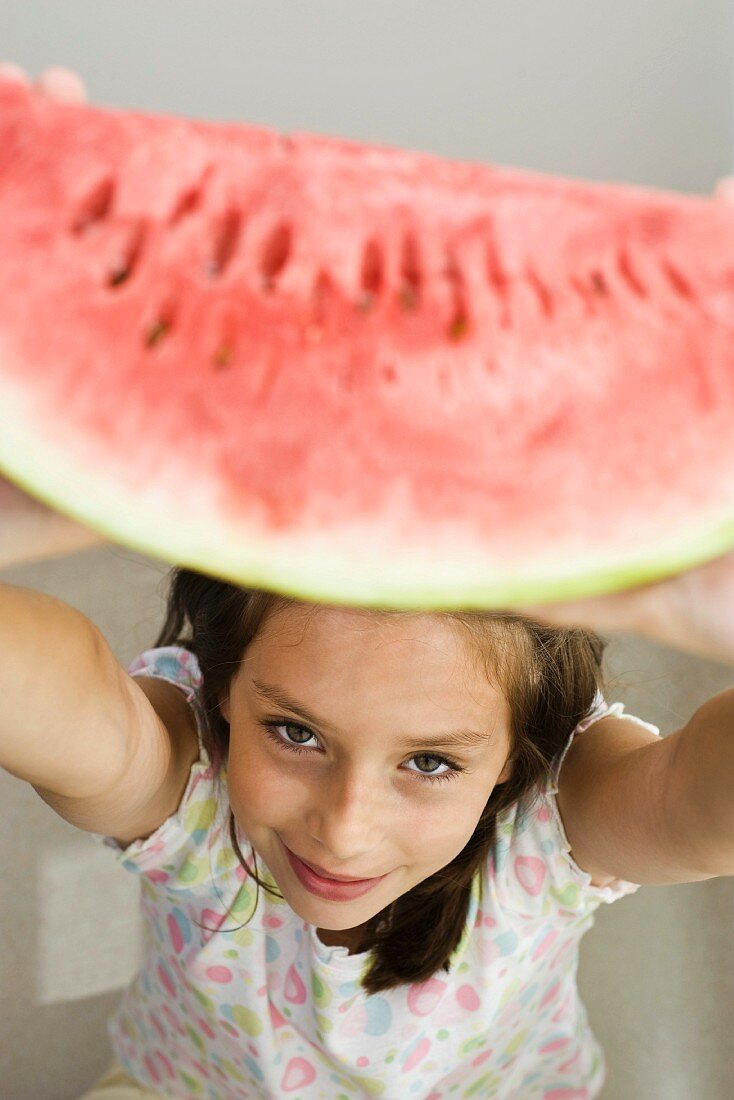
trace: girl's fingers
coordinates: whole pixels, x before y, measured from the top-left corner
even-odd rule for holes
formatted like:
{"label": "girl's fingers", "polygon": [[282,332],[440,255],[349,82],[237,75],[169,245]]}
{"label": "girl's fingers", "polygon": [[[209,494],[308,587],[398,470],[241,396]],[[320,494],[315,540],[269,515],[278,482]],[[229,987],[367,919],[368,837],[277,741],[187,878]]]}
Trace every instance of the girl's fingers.
{"label": "girl's fingers", "polygon": [[70,70],[59,67],[51,67],[44,70],[37,82],[39,89],[54,99],[69,103],[79,103],[86,100],[86,91],[84,83],[78,75]]}
{"label": "girl's fingers", "polygon": [[730,176],[723,178],[716,183],[714,190],[714,195],[716,199],[734,205],[734,177]]}
{"label": "girl's fingers", "polygon": [[[79,103],[86,101],[86,89],[83,81],[77,74],[70,70],[62,67],[49,67],[43,71],[37,82],[37,86],[42,92],[59,101],[70,103]],[[26,71],[20,66],[11,62],[0,62],[0,78],[15,80],[24,84],[30,84],[30,79]]]}
{"label": "girl's fingers", "polygon": [[21,83],[30,83],[30,79],[24,69],[12,62],[0,62],[0,77],[5,79],[16,80]]}

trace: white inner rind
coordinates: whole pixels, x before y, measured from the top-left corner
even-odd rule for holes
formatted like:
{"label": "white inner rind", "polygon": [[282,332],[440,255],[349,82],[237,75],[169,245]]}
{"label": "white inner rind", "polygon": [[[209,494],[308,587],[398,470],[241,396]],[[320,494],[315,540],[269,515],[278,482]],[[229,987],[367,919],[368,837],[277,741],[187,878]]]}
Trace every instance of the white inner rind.
{"label": "white inner rind", "polygon": [[30,396],[0,377],[0,467],[9,478],[40,499],[110,539],[163,560],[202,571],[242,585],[274,589],[308,599],[338,603],[406,607],[498,607],[558,601],[601,594],[656,580],[713,558],[734,546],[734,513],[689,515],[679,531],[661,531],[659,541],[595,546],[592,551],[569,555],[567,547],[552,549],[519,566],[493,559],[472,533],[453,526],[451,531],[436,532],[430,543],[406,546],[375,522],[351,523],[318,535],[267,533],[253,525],[232,524],[217,512],[213,490],[210,506],[201,485],[195,498],[184,485],[175,493],[152,483],[149,492],[128,486],[105,471],[104,465],[81,460],[70,446],[48,442],[33,415]]}

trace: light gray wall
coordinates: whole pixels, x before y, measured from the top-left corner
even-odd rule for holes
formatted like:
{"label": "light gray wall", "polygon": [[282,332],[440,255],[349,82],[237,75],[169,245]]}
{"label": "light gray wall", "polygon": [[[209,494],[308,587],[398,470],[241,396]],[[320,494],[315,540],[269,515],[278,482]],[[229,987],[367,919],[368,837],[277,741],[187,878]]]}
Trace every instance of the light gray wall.
{"label": "light gray wall", "polygon": [[[85,77],[91,98],[100,103],[311,130],[592,179],[620,180],[705,193],[734,166],[734,7],[729,0],[471,0],[368,0],[292,0],[0,0],[0,55],[37,73],[52,63],[74,67]],[[136,963],[138,926],[134,883],[82,834],[62,823],[27,786],[2,773],[0,780],[3,827],[0,831],[0,1095],[16,1100],[73,1100],[105,1065],[104,1018]],[[611,1073],[603,1100],[731,1100],[728,1054],[734,985],[730,948],[734,893],[729,879],[648,889],[602,910],[582,949],[580,984],[594,1028],[606,1051]],[[160,619],[163,566],[120,548],[104,548],[0,574],[0,578],[52,593],[79,607],[102,628],[123,663],[153,641]],[[623,636],[614,640],[608,665],[615,683],[611,696],[670,733],[708,696],[732,683],[732,671]]]}
{"label": "light gray wall", "polygon": [[105,104],[309,130],[418,148],[449,156],[490,161],[594,179],[621,180],[693,191],[708,191],[716,178],[734,168],[734,82],[732,64],[734,5],[728,0],[368,0],[67,0],[0,0],[0,53],[38,73],[44,65],[63,64],[83,72],[94,100]]}

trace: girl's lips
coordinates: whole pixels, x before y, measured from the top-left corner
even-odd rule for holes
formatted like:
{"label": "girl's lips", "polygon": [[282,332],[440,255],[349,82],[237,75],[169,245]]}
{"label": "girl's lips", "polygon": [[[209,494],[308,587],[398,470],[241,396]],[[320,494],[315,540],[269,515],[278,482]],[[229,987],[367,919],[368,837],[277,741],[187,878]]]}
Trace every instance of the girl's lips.
{"label": "girl's lips", "polygon": [[300,861],[321,877],[330,881],[343,882],[359,882],[372,881],[376,877],[381,877],[383,876],[361,877],[332,875],[324,869],[301,858],[297,857]]}
{"label": "girl's lips", "polygon": [[283,845],[290,865],[302,885],[311,893],[327,900],[351,900],[361,896],[370,890],[386,876],[363,880],[338,881],[321,875],[301,860],[284,843]]}

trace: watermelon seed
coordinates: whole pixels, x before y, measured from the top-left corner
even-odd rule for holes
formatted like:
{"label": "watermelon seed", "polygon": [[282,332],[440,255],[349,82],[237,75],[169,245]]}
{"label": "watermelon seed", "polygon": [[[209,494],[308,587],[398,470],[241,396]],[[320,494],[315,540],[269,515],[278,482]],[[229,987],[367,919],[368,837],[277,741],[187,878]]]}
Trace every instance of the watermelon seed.
{"label": "watermelon seed", "polygon": [[453,300],[453,316],[448,328],[448,337],[452,340],[459,340],[467,334],[469,327],[468,312],[466,307],[464,286],[461,272],[453,254],[449,251],[446,258],[444,273],[450,284]]}
{"label": "watermelon seed", "polygon": [[382,368],[381,373],[384,380],[389,384],[393,384],[396,382],[397,378],[396,370],[392,364],[385,364]]}
{"label": "watermelon seed", "polygon": [[116,261],[107,279],[107,285],[112,288],[120,285],[131,276],[137,264],[142,249],[146,233],[144,221],[139,221],[130,238],[124,257]]}
{"label": "watermelon seed", "polygon": [[500,261],[494,242],[490,241],[487,246],[486,257],[486,272],[488,281],[503,306],[500,321],[501,328],[509,328],[510,321],[508,305],[509,301],[509,280]]}
{"label": "watermelon seed", "polygon": [[618,266],[621,274],[636,296],[643,298],[648,297],[646,289],[640,281],[631,266],[630,260],[626,249],[622,248],[619,252],[618,257]]}
{"label": "watermelon seed", "polygon": [[289,260],[292,248],[292,231],[289,224],[282,222],[272,229],[266,238],[261,252],[260,267],[263,289],[267,292],[272,291],[278,278]]}
{"label": "watermelon seed", "polygon": [[122,283],[130,276],[130,270],[125,266],[118,266],[113,269],[108,278],[107,282],[107,286],[114,287],[118,286]]}
{"label": "watermelon seed", "polygon": [[171,321],[159,317],[149,329],[146,337],[145,342],[148,347],[152,347],[158,344],[169,331],[171,327]]}
{"label": "watermelon seed", "polygon": [[219,348],[215,354],[214,359],[214,364],[217,369],[225,368],[230,362],[234,353],[234,349],[232,345],[228,343]]}
{"label": "watermelon seed", "polygon": [[606,281],[602,272],[598,270],[593,270],[590,274],[590,279],[592,288],[597,295],[607,295],[609,291]]}
{"label": "watermelon seed", "polygon": [[106,218],[109,214],[115,191],[115,186],[112,178],[107,177],[95,184],[81,204],[79,212],[72,226],[72,233],[79,234],[87,230],[95,223]]}
{"label": "watermelon seed", "polygon": [[406,309],[413,310],[417,308],[418,302],[416,291],[412,286],[405,284],[400,289],[398,295],[401,306]]}
{"label": "watermelon seed", "polygon": [[221,276],[225,271],[235,253],[241,230],[241,212],[231,207],[220,220],[212,258],[206,268],[207,274],[212,278]]}
{"label": "watermelon seed", "polygon": [[469,327],[468,318],[464,316],[457,316],[451,323],[449,327],[449,338],[452,340],[458,340],[462,338],[467,334]]}
{"label": "watermelon seed", "polygon": [[527,274],[527,278],[530,285],[537,296],[543,313],[549,319],[553,317],[554,311],[554,303],[553,296],[534,270],[528,267]]}

